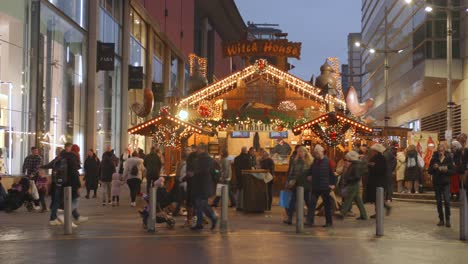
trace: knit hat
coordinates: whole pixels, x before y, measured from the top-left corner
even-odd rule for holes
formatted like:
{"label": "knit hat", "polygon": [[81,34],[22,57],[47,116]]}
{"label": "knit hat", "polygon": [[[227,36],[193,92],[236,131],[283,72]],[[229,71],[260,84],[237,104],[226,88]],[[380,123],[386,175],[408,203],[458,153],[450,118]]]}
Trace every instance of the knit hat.
{"label": "knit hat", "polygon": [[374,150],[380,153],[382,153],[387,149],[381,144],[377,143],[371,146],[371,150]]}
{"label": "knit hat", "polygon": [[359,160],[359,154],[355,151],[352,151],[348,152],[345,156],[345,158],[351,161],[355,161]]}

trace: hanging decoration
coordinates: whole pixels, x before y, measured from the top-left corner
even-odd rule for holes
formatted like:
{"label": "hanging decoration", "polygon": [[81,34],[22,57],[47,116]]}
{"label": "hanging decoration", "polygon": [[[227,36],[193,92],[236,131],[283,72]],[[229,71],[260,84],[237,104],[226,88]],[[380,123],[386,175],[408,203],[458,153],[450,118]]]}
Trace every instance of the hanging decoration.
{"label": "hanging decoration", "polygon": [[160,126],[157,126],[150,134],[150,135],[153,139],[153,143],[156,145],[161,145],[167,147],[176,147],[181,144],[179,144],[179,137],[176,133],[176,131],[181,127],[179,126],[171,127],[164,125]]}
{"label": "hanging decoration", "polygon": [[289,101],[283,101],[279,104],[278,109],[278,110],[283,111],[296,111],[297,109],[297,107],[295,103],[291,101],[287,100]]}
{"label": "hanging decoration", "polygon": [[257,61],[256,59],[254,66],[255,68],[255,72],[258,74],[264,74],[268,66],[268,64],[267,60],[263,59],[259,59]]}
{"label": "hanging decoration", "polygon": [[205,100],[204,100],[202,101],[201,101],[197,109],[198,114],[202,117],[205,118],[211,117],[214,111],[213,106],[209,101]]}
{"label": "hanging decoration", "polygon": [[160,108],[159,113],[160,116],[164,115],[168,115],[169,113],[169,106],[164,106]]}

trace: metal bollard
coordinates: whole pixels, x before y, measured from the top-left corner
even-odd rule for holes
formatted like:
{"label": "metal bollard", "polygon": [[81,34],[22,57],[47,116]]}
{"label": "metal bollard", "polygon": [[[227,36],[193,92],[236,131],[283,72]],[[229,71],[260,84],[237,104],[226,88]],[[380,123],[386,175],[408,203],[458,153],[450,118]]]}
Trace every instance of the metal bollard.
{"label": "metal bollard", "polygon": [[72,190],[71,186],[63,187],[64,191],[64,235],[68,235],[72,234]]}
{"label": "metal bollard", "polygon": [[296,225],[296,233],[303,233],[304,229],[304,187],[300,186],[299,185],[296,189],[296,213],[297,218]]}
{"label": "metal bollard", "polygon": [[384,234],[384,189],[381,187],[377,187],[376,192],[376,206],[375,204],[376,210],[376,235],[379,236],[383,236]]}
{"label": "metal bollard", "polygon": [[466,191],[463,187],[460,190],[461,199],[460,216],[460,240],[465,241],[468,239],[468,199]]}
{"label": "metal bollard", "polygon": [[222,202],[221,212],[220,231],[223,232],[227,232],[228,228],[228,206],[229,198],[228,200],[229,187],[226,185],[222,187],[221,192],[221,204]]}
{"label": "metal bollard", "polygon": [[157,197],[157,187],[153,187],[150,189],[149,210],[150,208],[147,228],[148,233],[149,232],[156,232],[156,217]]}

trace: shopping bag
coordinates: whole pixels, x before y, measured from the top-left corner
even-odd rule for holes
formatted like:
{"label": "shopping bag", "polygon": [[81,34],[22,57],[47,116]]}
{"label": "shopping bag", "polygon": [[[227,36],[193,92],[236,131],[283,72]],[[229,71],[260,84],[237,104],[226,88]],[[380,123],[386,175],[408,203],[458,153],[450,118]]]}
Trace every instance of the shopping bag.
{"label": "shopping bag", "polygon": [[228,187],[227,186],[226,184],[222,184],[218,183],[216,187],[216,196],[221,196],[222,191],[222,187],[224,186]]}
{"label": "shopping bag", "polygon": [[35,181],[30,181],[31,189],[31,193],[33,200],[39,200],[39,194],[36,186],[34,182]]}
{"label": "shopping bag", "polygon": [[279,205],[279,206],[285,208],[289,208],[289,204],[291,199],[291,192],[287,190],[282,190],[281,192],[280,190]]}

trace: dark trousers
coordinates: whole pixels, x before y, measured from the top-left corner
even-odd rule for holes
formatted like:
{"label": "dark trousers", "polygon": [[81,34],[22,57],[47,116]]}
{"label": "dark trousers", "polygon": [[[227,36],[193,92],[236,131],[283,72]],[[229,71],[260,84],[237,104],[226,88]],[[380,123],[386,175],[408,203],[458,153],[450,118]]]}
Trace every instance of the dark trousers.
{"label": "dark trousers", "polygon": [[[232,191],[231,184],[228,184],[228,193],[230,202],[232,207],[236,206],[236,200],[233,192]],[[213,204],[214,206],[218,206],[220,199],[221,201],[221,196],[217,196],[213,201]]]}
{"label": "dark trousers", "polygon": [[127,183],[129,187],[130,191],[131,202],[135,202],[137,194],[140,192],[141,184],[141,180],[138,178],[127,179]]}
{"label": "dark trousers", "polygon": [[[50,219],[51,221],[57,219],[57,212],[63,201],[64,197],[63,187],[55,186],[54,196],[52,197],[53,201],[51,205],[51,210]],[[73,194],[72,196],[72,215],[75,220],[79,219],[80,215],[77,208],[78,204],[78,197],[73,198]]]}
{"label": "dark trousers", "polygon": [[153,185],[154,185],[155,177],[149,176],[147,176],[146,192],[149,196],[150,192],[150,190]]}
{"label": "dark trousers", "polygon": [[271,181],[267,184],[268,190],[268,199],[267,210],[271,210],[272,205],[273,193],[273,181]]}
{"label": "dark trousers", "polygon": [[[445,221],[448,222],[450,221],[450,185],[448,184],[449,185],[439,186],[434,186],[437,203],[437,209],[440,221],[444,221],[444,216],[445,216]],[[444,215],[444,213],[443,205],[442,204],[444,201],[445,213]]]}
{"label": "dark trousers", "polygon": [[114,201],[118,203],[119,203],[119,199],[120,201],[119,196],[112,196],[112,200],[114,203]]}
{"label": "dark trousers", "polygon": [[47,208],[46,201],[45,203],[46,191],[44,190],[38,190],[39,195],[39,199],[41,207],[42,210],[46,210]]}
{"label": "dark trousers", "polygon": [[87,193],[88,198],[92,190],[94,192],[94,196],[96,196],[97,190],[97,188],[92,188],[86,187]]}
{"label": "dark trousers", "polygon": [[203,213],[213,221],[216,221],[216,217],[212,209],[209,205],[208,203],[208,199],[199,198],[195,198],[195,202],[197,219],[197,226],[202,226],[203,222]]}
{"label": "dark trousers", "polygon": [[326,223],[328,224],[332,224],[332,212],[330,192],[331,191],[328,190],[324,191],[315,191],[311,192],[310,204],[309,209],[309,211],[313,212],[309,215],[309,219],[310,223],[314,223],[315,210],[317,203],[318,197],[322,197],[325,208]]}
{"label": "dark trousers", "polygon": [[[291,192],[291,200],[290,198],[289,208],[287,208],[288,220],[288,221],[292,221],[293,216],[296,209],[297,199],[297,193],[295,187]],[[307,222],[313,222],[313,218],[311,218],[311,215],[314,215],[314,208],[310,207],[310,191],[304,191],[304,201],[308,209],[307,220]]]}

